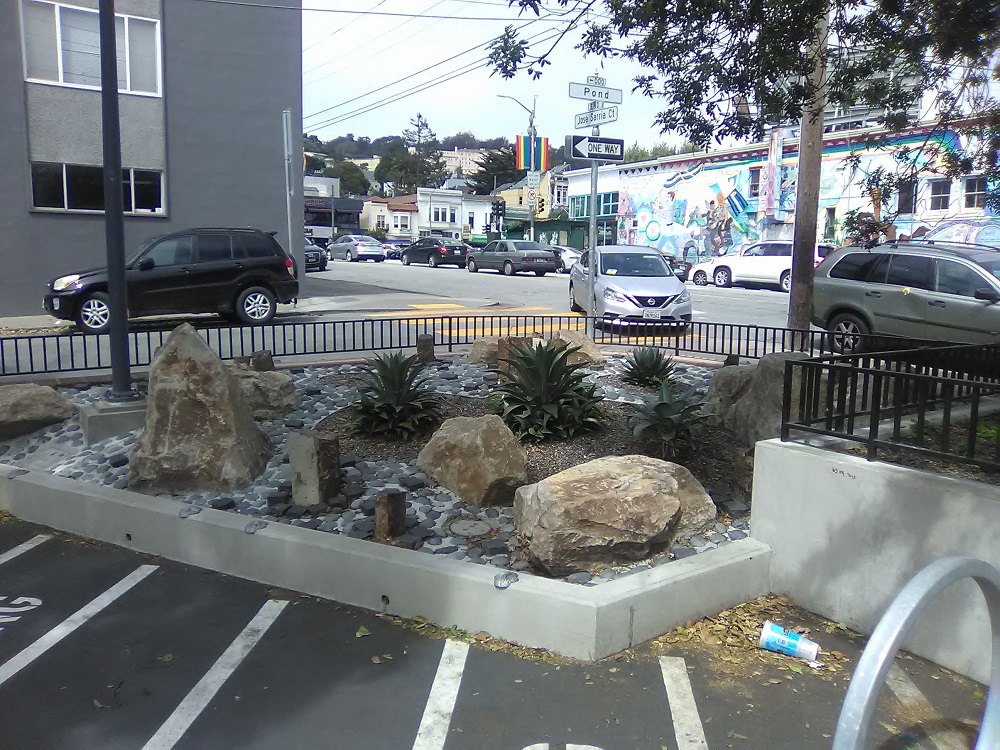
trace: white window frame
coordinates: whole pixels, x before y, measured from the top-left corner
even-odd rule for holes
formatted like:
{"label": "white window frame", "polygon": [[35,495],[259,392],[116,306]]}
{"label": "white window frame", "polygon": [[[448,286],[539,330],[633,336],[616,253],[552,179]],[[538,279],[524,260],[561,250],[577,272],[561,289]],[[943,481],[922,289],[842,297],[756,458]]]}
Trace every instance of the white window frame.
{"label": "white window frame", "polygon": [[[125,25],[125,48],[123,52],[126,83],[126,88],[119,88],[118,93],[151,98],[163,98],[163,88],[162,29],[160,19],[116,13],[116,19],[121,18]],[[131,91],[131,73],[129,35],[129,19],[153,23],[155,27],[156,81],[157,92]],[[61,9],[66,8],[76,11],[99,14],[95,9],[47,0],[29,0],[41,4],[54,6],[57,71],[59,80],[42,79],[29,77],[27,67],[27,51],[23,5],[26,0],[19,0],[18,5],[20,25],[22,54],[22,73],[26,82],[37,84],[87,90],[100,91],[102,87],[64,81],[62,38]]]}
{"label": "white window frame", "polygon": [[409,216],[407,213],[398,217],[399,219],[399,229],[408,231],[410,227]]}
{"label": "white window frame", "polygon": [[[125,215],[164,218],[168,215],[166,203],[166,171],[157,169],[134,167],[122,167],[123,171],[129,171],[129,181],[132,209],[124,211]],[[152,172],[160,173],[160,210],[145,210],[135,211],[135,171]],[[30,211],[35,212],[71,214],[104,215],[105,209],[96,210],[68,208],[68,183],[66,171],[67,166],[100,166],[98,165],[82,165],[61,163],[63,207],[34,207],[33,184],[29,178],[29,197]],[[41,163],[56,163],[54,162],[37,162]]]}
{"label": "white window frame", "polygon": [[387,216],[383,213],[378,213],[376,216],[376,220],[375,225],[377,230],[386,230],[388,227]]}
{"label": "white window frame", "polygon": [[[984,209],[986,204],[986,199],[989,191],[986,177],[982,175],[971,175],[964,178],[963,183],[963,199],[962,206],[964,210],[971,211],[976,211]],[[983,191],[970,192],[969,188],[972,181],[982,181],[983,187]],[[968,203],[970,197],[975,198],[974,202],[978,205],[969,206]]]}
{"label": "white window frame", "polygon": [[[938,179],[929,181],[929,211],[942,212],[950,210],[951,204],[952,181],[949,179]],[[947,193],[939,193],[935,194],[934,187],[941,184],[947,185],[948,189]],[[935,199],[940,199],[945,198],[946,205],[943,207],[935,207]]]}

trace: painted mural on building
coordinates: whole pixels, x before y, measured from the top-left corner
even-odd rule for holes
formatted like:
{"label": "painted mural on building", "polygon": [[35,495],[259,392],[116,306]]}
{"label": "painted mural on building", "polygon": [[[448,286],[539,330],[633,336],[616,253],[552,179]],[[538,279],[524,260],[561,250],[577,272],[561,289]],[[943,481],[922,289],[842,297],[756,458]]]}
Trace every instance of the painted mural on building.
{"label": "painted mural on building", "polygon": [[[691,260],[740,251],[745,245],[763,239],[791,239],[795,207],[795,153],[786,153],[778,165],[778,154],[783,152],[780,134],[774,135],[767,151],[760,150],[749,158],[714,163],[705,158],[654,167],[623,168],[620,174],[617,242],[651,246]],[[952,181],[942,180],[934,173],[932,149],[915,156],[921,175],[912,198],[904,198],[894,224],[896,238],[924,237],[994,245],[1000,247],[1000,220],[985,207],[985,181],[974,176]],[[844,243],[842,221],[850,210],[872,211],[872,197],[862,189],[865,176],[880,167],[890,171],[899,167],[894,156],[902,148],[933,142],[952,149],[962,145],[956,133],[913,132],[899,136],[889,147],[862,151],[858,140],[846,137],[828,142],[822,167],[817,233],[820,241]],[[897,212],[896,198],[887,211]]]}

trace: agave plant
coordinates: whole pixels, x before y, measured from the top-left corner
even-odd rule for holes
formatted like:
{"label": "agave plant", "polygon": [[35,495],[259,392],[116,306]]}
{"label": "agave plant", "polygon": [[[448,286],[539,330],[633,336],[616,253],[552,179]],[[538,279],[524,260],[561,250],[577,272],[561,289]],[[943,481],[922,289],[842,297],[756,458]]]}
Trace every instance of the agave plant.
{"label": "agave plant", "polygon": [[664,380],[660,386],[658,394],[647,399],[644,405],[640,407],[633,424],[633,433],[635,437],[644,440],[656,440],[660,445],[663,458],[675,456],[691,447],[693,432],[703,417],[700,413],[703,401],[694,387],[675,394],[670,384]]}
{"label": "agave plant", "polygon": [[398,439],[408,439],[437,425],[440,420],[440,399],[419,376],[424,364],[418,361],[416,355],[405,357],[402,352],[394,352],[383,355],[378,355],[369,361],[369,371],[363,376],[364,381],[359,394],[359,401],[354,407],[348,423],[353,432]]}
{"label": "agave plant", "polygon": [[512,345],[506,358],[502,359],[509,369],[498,372],[502,382],[492,391],[497,413],[519,438],[542,440],[549,438],[568,438],[580,431],[600,428],[599,407],[602,397],[595,394],[595,386],[584,381],[583,363],[571,364],[568,357],[580,348],[551,344],[539,345],[526,342]]}
{"label": "agave plant", "polygon": [[633,349],[625,359],[625,371],[622,376],[623,380],[643,386],[657,386],[669,379],[675,367],[672,358],[665,354],[663,350],[655,347],[641,347]]}

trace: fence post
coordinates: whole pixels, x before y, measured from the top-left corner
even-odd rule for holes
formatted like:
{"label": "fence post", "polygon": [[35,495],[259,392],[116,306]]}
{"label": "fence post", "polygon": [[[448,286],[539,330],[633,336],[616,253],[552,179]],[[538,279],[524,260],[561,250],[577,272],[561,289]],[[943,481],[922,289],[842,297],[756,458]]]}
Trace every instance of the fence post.
{"label": "fence post", "polygon": [[882,386],[882,372],[878,369],[873,376],[872,396],[869,429],[869,434],[867,444],[867,460],[871,461],[876,459],[877,447],[876,442],[878,438],[879,428],[879,423],[881,416]]}
{"label": "fence post", "polygon": [[793,362],[790,360],[785,362],[784,373],[781,425],[781,441],[788,441],[789,437],[789,424],[791,412],[792,382],[793,377],[792,372]]}

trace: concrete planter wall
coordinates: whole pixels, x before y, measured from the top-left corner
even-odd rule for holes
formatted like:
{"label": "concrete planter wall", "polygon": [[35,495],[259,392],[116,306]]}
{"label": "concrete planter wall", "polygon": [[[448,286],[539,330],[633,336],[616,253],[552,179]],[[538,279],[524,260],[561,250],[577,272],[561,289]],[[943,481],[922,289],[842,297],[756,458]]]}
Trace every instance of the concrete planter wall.
{"label": "concrete planter wall", "polygon": [[[1000,487],[938,475],[773,439],[756,445],[751,536],[771,547],[771,585],[773,592],[786,594],[804,608],[870,634],[893,598],[915,573],[932,561],[948,555],[967,555],[1000,567]],[[910,651],[982,682],[988,682],[990,663],[990,629],[985,601],[972,580],[953,585],[927,609],[904,646]]]}

